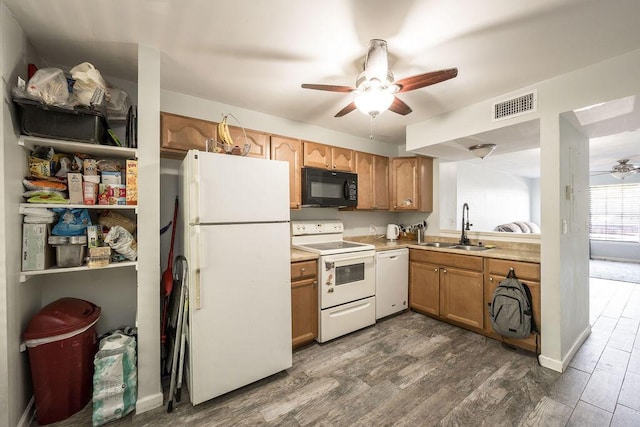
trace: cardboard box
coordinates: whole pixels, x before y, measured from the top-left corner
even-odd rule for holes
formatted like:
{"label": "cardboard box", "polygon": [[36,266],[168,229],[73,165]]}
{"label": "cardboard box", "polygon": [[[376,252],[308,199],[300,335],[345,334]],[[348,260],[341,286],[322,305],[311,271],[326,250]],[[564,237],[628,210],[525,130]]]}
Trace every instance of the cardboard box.
{"label": "cardboard box", "polygon": [[22,261],[22,271],[44,270],[51,267],[53,262],[53,253],[52,249],[47,243],[49,232],[47,224],[23,224]]}
{"label": "cardboard box", "polygon": [[83,198],[85,205],[95,205],[97,200],[98,192],[98,184],[96,183],[84,181],[83,184],[84,195]]}
{"label": "cardboard box", "polygon": [[71,204],[83,204],[83,181],[81,173],[67,173],[67,186],[69,195],[69,199]]}
{"label": "cardboard box", "polygon": [[126,205],[126,186],[122,184],[118,185],[114,184],[99,184],[98,205]]}
{"label": "cardboard box", "polygon": [[137,197],[138,193],[137,188],[138,162],[136,159],[127,159],[125,168],[126,174],[126,205],[137,205],[138,200]]}
{"label": "cardboard box", "polygon": [[87,264],[88,268],[106,267],[110,262],[111,247],[95,247],[89,249],[89,259]]}
{"label": "cardboard box", "polygon": [[104,184],[111,184],[118,185],[122,184],[121,173],[120,171],[104,171],[102,172],[101,173],[101,183]]}

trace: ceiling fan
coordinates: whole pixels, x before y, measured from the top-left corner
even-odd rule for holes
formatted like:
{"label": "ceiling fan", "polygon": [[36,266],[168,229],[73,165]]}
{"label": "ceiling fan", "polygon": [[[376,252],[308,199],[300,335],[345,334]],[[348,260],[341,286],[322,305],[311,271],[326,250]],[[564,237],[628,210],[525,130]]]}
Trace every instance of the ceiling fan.
{"label": "ceiling fan", "polygon": [[302,88],[318,90],[348,93],[354,93],[354,100],[337,113],[334,117],[341,117],[352,111],[357,109],[374,118],[387,109],[401,115],[406,115],[412,112],[411,108],[394,94],[411,91],[442,82],[457,76],[458,72],[457,68],[444,69],[404,78],[394,81],[394,76],[388,67],[387,44],[385,40],[377,39],[371,39],[369,45],[369,49],[364,62],[364,70],[356,79],[356,87],[316,84],[301,84]]}
{"label": "ceiling fan", "polygon": [[606,174],[609,173],[614,177],[623,180],[628,177],[640,172],[640,167],[628,163],[630,159],[620,159],[622,160],[617,160],[618,164],[614,165],[610,171],[595,171],[594,175]]}

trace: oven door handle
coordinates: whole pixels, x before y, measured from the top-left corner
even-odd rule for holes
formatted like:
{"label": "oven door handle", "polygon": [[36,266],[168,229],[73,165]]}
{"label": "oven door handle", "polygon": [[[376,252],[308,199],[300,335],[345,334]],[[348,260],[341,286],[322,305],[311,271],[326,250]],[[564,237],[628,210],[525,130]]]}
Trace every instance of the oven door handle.
{"label": "oven door handle", "polygon": [[362,256],[364,255],[358,255],[354,254],[354,255],[346,257],[341,257],[325,256],[324,259],[325,262],[331,262],[335,264],[336,264],[340,263],[344,261],[359,260],[366,260],[370,258],[373,259],[375,255],[374,254],[368,255]]}

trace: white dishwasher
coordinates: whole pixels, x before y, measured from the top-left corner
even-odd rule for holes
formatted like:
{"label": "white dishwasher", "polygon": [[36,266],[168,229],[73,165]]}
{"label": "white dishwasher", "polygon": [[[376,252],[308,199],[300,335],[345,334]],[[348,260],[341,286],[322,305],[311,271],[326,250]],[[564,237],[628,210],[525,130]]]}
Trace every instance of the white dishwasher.
{"label": "white dishwasher", "polygon": [[376,252],[376,320],[408,308],[408,248]]}

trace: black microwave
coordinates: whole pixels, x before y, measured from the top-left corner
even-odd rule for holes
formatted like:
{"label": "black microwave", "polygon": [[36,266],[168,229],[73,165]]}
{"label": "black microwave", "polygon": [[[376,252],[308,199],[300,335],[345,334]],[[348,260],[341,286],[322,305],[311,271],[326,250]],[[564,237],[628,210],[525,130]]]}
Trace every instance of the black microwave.
{"label": "black microwave", "polygon": [[352,173],[335,171],[316,168],[306,167],[302,169],[302,207],[339,207],[356,206],[358,201],[357,194],[357,174]]}

